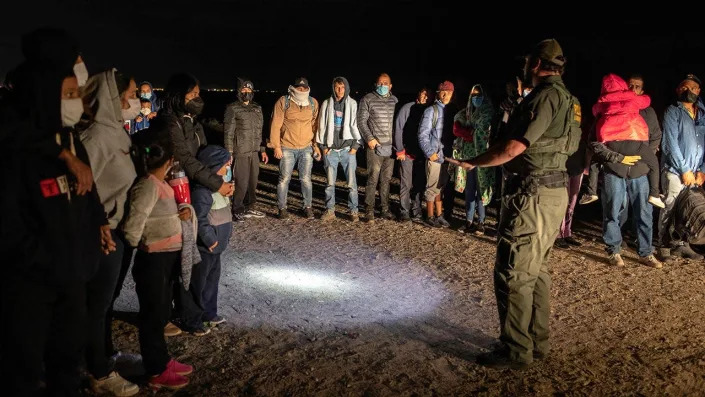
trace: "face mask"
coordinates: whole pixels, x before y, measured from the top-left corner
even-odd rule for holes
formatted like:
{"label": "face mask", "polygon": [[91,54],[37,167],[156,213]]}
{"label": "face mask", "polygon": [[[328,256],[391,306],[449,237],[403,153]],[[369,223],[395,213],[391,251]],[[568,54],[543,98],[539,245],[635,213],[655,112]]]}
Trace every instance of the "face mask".
{"label": "face mask", "polygon": [[230,182],[232,179],[232,169],[229,165],[226,169],[226,173],[223,177],[224,182]]}
{"label": "face mask", "polygon": [[185,108],[186,112],[193,116],[197,116],[201,114],[204,106],[204,102],[202,98],[200,97],[196,97],[188,102],[187,104],[186,102]]}
{"label": "face mask", "polygon": [[389,92],[389,86],[383,85],[378,85],[376,88],[376,92],[380,95],[382,96],[386,96]]}
{"label": "face mask", "polygon": [[690,103],[694,103],[698,100],[698,95],[689,90],[684,90],[680,95],[679,99],[681,102]]}
{"label": "face mask", "polygon": [[472,96],[471,99],[472,106],[476,108],[480,107],[483,101],[483,97],[481,96]]}
{"label": "face mask", "polygon": [[78,123],[83,113],[83,101],[79,98],[72,99],[61,99],[61,109],[62,125],[65,127],[72,127]]}
{"label": "face mask", "polygon": [[80,62],[82,63],[75,64],[73,68],[74,74],[76,76],[78,83],[78,87],[83,87],[86,83],[89,77],[87,69],[84,62]]}
{"label": "face mask", "polygon": [[529,95],[531,91],[532,90],[528,88],[524,88],[522,93],[522,97],[525,97]]}
{"label": "face mask", "polygon": [[238,92],[238,97],[241,102],[249,102],[252,100],[254,93],[252,92],[244,92],[246,93],[241,92],[239,94]]}
{"label": "face mask", "polygon": [[140,105],[139,100],[135,98],[136,99],[128,99],[129,107],[128,109],[122,109],[122,112],[123,120],[132,120],[138,116],[140,112]]}
{"label": "face mask", "polygon": [[149,115],[151,113],[151,109],[149,108],[142,108],[140,112],[145,116]]}
{"label": "face mask", "polygon": [[152,93],[150,92],[146,92],[148,93],[142,93],[140,94],[140,98],[148,100],[150,100],[152,96]]}

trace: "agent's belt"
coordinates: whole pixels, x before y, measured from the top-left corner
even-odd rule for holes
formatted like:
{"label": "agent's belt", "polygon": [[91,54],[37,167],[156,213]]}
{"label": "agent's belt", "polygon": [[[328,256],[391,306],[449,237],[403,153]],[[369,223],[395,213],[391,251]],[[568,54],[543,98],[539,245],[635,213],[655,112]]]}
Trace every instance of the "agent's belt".
{"label": "agent's belt", "polygon": [[538,188],[542,186],[550,188],[558,188],[567,187],[569,179],[566,172],[552,172],[547,174],[535,175],[529,175],[509,174],[506,176],[503,194],[513,194],[519,191],[532,195],[538,193]]}

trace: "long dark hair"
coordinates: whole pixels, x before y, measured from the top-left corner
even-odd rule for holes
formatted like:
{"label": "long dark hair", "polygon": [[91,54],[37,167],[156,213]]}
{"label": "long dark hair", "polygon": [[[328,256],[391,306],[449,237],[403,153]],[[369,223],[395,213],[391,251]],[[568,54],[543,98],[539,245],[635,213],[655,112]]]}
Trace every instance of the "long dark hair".
{"label": "long dark hair", "polygon": [[200,84],[197,78],[190,74],[186,73],[180,73],[170,77],[165,90],[165,94],[164,105],[167,111],[173,113],[180,115],[185,114],[185,96],[197,86]]}

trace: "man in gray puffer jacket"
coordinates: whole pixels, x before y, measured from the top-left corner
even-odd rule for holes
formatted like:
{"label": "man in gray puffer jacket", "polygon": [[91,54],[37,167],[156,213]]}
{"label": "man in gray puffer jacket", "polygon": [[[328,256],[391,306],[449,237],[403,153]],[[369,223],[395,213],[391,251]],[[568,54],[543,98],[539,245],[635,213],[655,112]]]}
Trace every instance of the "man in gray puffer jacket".
{"label": "man in gray puffer jacket", "polygon": [[365,197],[366,211],[366,217],[369,222],[374,222],[374,214],[375,194],[378,180],[380,184],[381,216],[386,219],[395,218],[389,210],[389,190],[395,159],[392,155],[393,131],[394,114],[397,98],[391,94],[392,83],[388,74],[382,72],[377,79],[375,91],[367,94],[360,101],[358,112],[358,127],[362,136],[368,147],[366,151],[367,157],[367,167],[368,173]]}
{"label": "man in gray puffer jacket", "polygon": [[226,108],[224,118],[225,147],[233,156],[233,177],[235,184],[232,207],[233,213],[233,222],[243,222],[245,218],[255,217],[260,218],[265,216],[262,212],[254,210],[252,206],[256,203],[256,190],[258,181],[260,157],[265,164],[269,161],[262,140],[263,118],[261,106],[252,100],[254,95],[252,82],[245,79],[238,79],[238,101],[229,104]]}

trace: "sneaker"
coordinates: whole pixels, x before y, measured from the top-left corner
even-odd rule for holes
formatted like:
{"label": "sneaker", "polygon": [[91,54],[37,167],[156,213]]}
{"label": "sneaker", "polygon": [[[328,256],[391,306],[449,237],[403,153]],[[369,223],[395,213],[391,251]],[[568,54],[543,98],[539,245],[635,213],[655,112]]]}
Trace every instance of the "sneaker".
{"label": "sneaker", "polygon": [[262,212],[250,209],[249,209],[247,210],[246,210],[243,216],[246,218],[264,218],[265,216],[266,215]]}
{"label": "sneaker", "polygon": [[304,215],[306,219],[313,219],[315,218],[314,213],[311,207],[306,207],[304,210]]}
{"label": "sneaker", "polygon": [[639,258],[639,262],[648,266],[659,269],[663,267],[663,263],[656,259],[654,255],[647,255],[649,256]]}
{"label": "sneaker", "polygon": [[385,219],[386,220],[392,220],[395,218],[394,216],[389,210],[383,209],[380,214],[381,218]]}
{"label": "sneaker", "polygon": [[289,219],[289,215],[287,209],[285,208],[281,208],[283,209],[279,209],[279,219],[285,220]]}
{"label": "sneaker", "polygon": [[471,221],[466,221],[465,225],[458,229],[459,232],[464,233],[470,234],[475,232],[475,224]]}
{"label": "sneaker", "polygon": [[351,220],[351,222],[356,223],[354,222],[359,222],[359,214],[358,212],[354,212],[350,214]]}
{"label": "sneaker", "polygon": [[683,244],[671,249],[671,255],[675,256],[679,256],[688,259],[699,260],[703,259],[703,255],[698,254],[690,248],[689,244],[683,242]]}
{"label": "sneaker", "polygon": [[441,227],[446,228],[450,227],[450,223],[442,216],[438,216],[437,218],[436,216],[436,221],[440,226]]}
{"label": "sneaker", "polygon": [[214,327],[218,325],[219,324],[226,322],[226,320],[224,317],[216,315],[213,319],[205,321],[204,324],[205,325],[208,327]]}
{"label": "sneaker", "polygon": [[554,247],[555,246],[558,248],[565,249],[569,249],[570,247],[570,245],[566,242],[564,238],[557,238],[554,243]]}
{"label": "sneaker", "polygon": [[232,216],[233,223],[234,222],[239,222],[237,223],[244,222],[245,222],[245,217],[243,214],[239,213],[234,213]]}
{"label": "sneaker", "polygon": [[476,363],[483,366],[496,369],[507,369],[522,370],[530,368],[534,364],[518,361],[516,361],[509,358],[508,350],[505,348],[500,348],[489,352],[478,355],[476,359]]}
{"label": "sneaker", "polygon": [[189,379],[183,376],[178,374],[171,368],[167,364],[167,368],[161,374],[151,377],[148,382],[149,387],[153,389],[159,389],[163,387],[168,389],[175,390],[183,388],[189,384]]}
{"label": "sneaker", "polygon": [[435,217],[430,217],[425,221],[425,225],[434,228],[441,228],[442,226],[437,222],[437,218]]}
{"label": "sneaker", "polygon": [[596,201],[599,199],[597,195],[591,195],[585,194],[580,198],[579,203],[579,204],[583,205],[591,203]]}
{"label": "sneaker", "polygon": [[182,332],[182,330],[174,324],[172,322],[168,322],[164,329],[164,336],[166,337],[170,337],[180,335]]}
{"label": "sneaker", "polygon": [[181,363],[177,361],[172,358],[167,364],[167,369],[171,369],[172,370],[177,374],[183,376],[190,375],[193,371],[193,366]]}
{"label": "sneaker", "polygon": [[400,214],[399,218],[400,222],[410,222],[411,220],[411,218],[408,212],[402,211]]}
{"label": "sneaker", "polygon": [[665,205],[661,199],[662,198],[651,196],[649,196],[648,201],[650,203],[654,206],[661,208],[665,208]]}
{"label": "sneaker", "polygon": [[334,210],[329,210],[331,209],[327,210],[321,215],[320,220],[324,221],[329,220],[335,219],[335,215]]}
{"label": "sneaker", "polygon": [[476,227],[473,233],[478,236],[486,234],[485,233],[485,227],[484,222],[480,222],[478,223],[477,223]]}
{"label": "sneaker", "polygon": [[412,222],[419,223],[423,223],[423,218],[421,214],[416,214],[411,217]]}
{"label": "sneaker", "polygon": [[372,211],[368,211],[365,216],[367,220],[367,222],[372,223],[374,223],[375,219],[374,212]]}
{"label": "sneaker", "polygon": [[620,267],[625,266],[625,264],[620,254],[618,252],[617,254],[613,254],[608,257],[609,264]]}
{"label": "sneaker", "polygon": [[567,243],[573,246],[580,247],[578,246],[582,246],[582,243],[575,239],[574,237],[570,236],[569,237],[565,237],[563,240]]}
{"label": "sneaker", "polygon": [[91,376],[90,379],[91,390],[96,394],[107,394],[115,396],[133,396],[139,392],[139,387],[135,384],[121,377],[117,372],[113,371],[107,376],[97,380]]}
{"label": "sneaker", "polygon": [[191,335],[199,337],[205,336],[211,332],[211,330],[202,326],[200,326],[196,328],[188,331]]}

